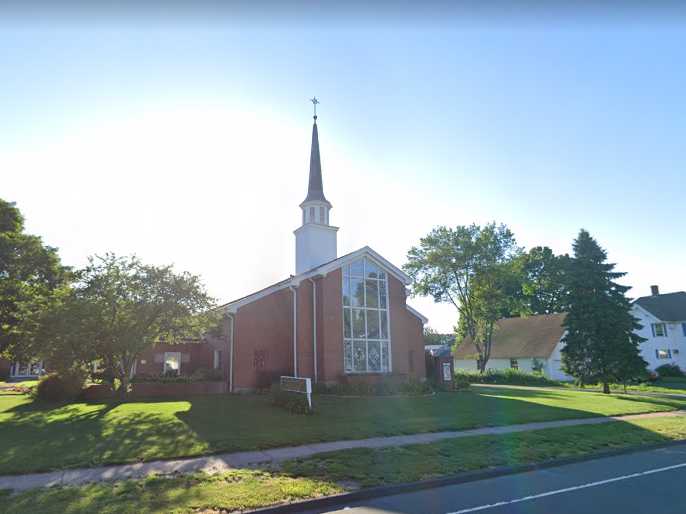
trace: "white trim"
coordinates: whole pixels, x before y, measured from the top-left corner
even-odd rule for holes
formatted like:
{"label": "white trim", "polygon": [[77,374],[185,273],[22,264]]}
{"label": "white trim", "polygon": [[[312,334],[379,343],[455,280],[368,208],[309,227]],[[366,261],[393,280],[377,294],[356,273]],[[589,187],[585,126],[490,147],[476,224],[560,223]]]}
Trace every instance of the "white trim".
{"label": "white trim", "polygon": [[235,315],[231,313],[227,313],[229,318],[230,323],[229,336],[230,340],[229,357],[229,392],[233,392],[233,377],[234,352],[234,333]]}
{"label": "white trim", "polygon": [[427,324],[429,320],[427,320],[429,319],[420,313],[415,309],[406,303],[406,309],[415,316],[421,320],[423,324]]}
{"label": "white trim", "polygon": [[321,275],[325,276],[329,273],[340,268],[350,262],[366,256],[377,262],[383,270],[394,276],[404,284],[407,285],[411,283],[411,278],[368,246],[363,247],[363,248],[301,274],[290,277],[290,278],[242,298],[219,307],[228,313],[235,313],[243,306],[251,303],[285,288],[296,287],[304,280]]}
{"label": "white trim", "polygon": [[294,377],[298,378],[297,353],[297,288],[294,286],[289,286],[289,288],[293,294],[293,363]]}
{"label": "white trim", "polygon": [[316,383],[318,380],[318,374],[317,351],[317,314],[316,303],[317,299],[316,290],[316,282],[312,277],[307,280],[309,280],[312,285],[313,318],[313,368],[314,382]]}

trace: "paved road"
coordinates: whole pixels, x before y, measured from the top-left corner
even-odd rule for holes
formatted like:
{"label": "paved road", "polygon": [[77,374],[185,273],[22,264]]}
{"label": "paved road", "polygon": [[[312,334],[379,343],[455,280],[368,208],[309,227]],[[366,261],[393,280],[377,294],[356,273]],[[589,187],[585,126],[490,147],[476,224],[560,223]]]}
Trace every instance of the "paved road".
{"label": "paved road", "polygon": [[334,511],[338,514],[613,514],[685,514],[686,508],[686,444],[661,449],[591,461],[457,485],[363,501],[341,510],[310,511],[306,514],[311,514]]}

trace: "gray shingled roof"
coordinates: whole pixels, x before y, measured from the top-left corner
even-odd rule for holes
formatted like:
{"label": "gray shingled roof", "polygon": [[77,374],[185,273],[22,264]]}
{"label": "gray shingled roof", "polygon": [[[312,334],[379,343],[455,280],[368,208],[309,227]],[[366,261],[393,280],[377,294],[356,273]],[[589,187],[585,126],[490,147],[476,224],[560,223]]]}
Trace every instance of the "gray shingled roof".
{"label": "gray shingled roof", "polygon": [[[504,318],[496,322],[496,329],[494,333],[490,358],[495,359],[526,358],[548,358],[565,332],[562,324],[565,318],[566,313],[559,313],[516,318]],[[468,336],[456,349],[454,353],[455,358],[461,360],[476,360],[476,350],[471,340]]]}
{"label": "gray shingled roof", "polygon": [[313,125],[309,176],[308,191],[307,196],[303,203],[310,201],[319,201],[329,203],[325,197],[323,192],[323,188],[320,153],[319,149],[318,130],[316,120]]}
{"label": "gray shingled roof", "polygon": [[681,291],[679,292],[649,296],[639,298],[634,302],[656,317],[661,320],[670,322],[679,321],[686,321],[686,292]]}

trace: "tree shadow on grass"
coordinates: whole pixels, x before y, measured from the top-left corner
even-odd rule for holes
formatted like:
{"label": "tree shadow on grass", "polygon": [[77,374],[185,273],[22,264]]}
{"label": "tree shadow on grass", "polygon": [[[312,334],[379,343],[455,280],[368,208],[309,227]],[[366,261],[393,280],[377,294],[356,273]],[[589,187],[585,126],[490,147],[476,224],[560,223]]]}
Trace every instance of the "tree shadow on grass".
{"label": "tree shadow on grass", "polygon": [[106,402],[89,404],[85,403],[55,405],[43,404],[23,404],[7,411],[14,415],[0,423],[0,474],[33,472],[78,467],[91,467],[106,464],[131,462],[200,454],[206,451],[206,447],[184,424],[179,422],[171,413],[137,409],[135,403]]}

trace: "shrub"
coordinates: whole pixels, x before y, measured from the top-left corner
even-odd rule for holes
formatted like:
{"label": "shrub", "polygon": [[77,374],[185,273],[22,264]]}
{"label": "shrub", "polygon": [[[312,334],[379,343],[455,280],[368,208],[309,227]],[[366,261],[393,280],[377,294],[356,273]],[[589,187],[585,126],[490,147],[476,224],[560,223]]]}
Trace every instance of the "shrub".
{"label": "shrub", "polygon": [[81,398],[87,401],[94,401],[112,398],[114,395],[114,391],[110,384],[93,384],[81,390]]}
{"label": "shrub", "polygon": [[461,371],[456,372],[456,380],[465,381],[472,383],[492,384],[513,385],[544,386],[555,386],[560,385],[560,382],[550,379],[542,374],[534,373],[528,373],[512,369],[504,370],[490,370],[482,374],[477,372]]}
{"label": "shrub", "polygon": [[465,374],[461,373],[456,373],[453,380],[454,388],[456,390],[465,390],[469,388],[471,382],[470,377]]}
{"label": "shrub", "polygon": [[316,384],[313,386],[314,392],[321,394],[328,394],[344,396],[383,396],[403,394],[404,395],[421,395],[428,394],[434,391],[433,386],[428,382],[422,382],[415,380],[404,381],[392,380],[382,380],[373,383],[361,382],[354,382],[331,384]]}
{"label": "shrub", "polygon": [[136,374],[130,383],[148,383],[152,382],[159,383],[189,383],[196,382],[219,381],[223,380],[223,373],[221,369],[217,370],[205,368],[199,368],[190,375],[184,375],[165,373],[159,375],[151,374]]}
{"label": "shrub", "polygon": [[294,414],[311,414],[314,412],[310,408],[305,394],[287,391],[283,391],[278,383],[274,383],[271,387],[270,392],[273,404],[283,408]]}
{"label": "shrub", "polygon": [[678,365],[674,364],[663,364],[655,369],[655,370],[660,378],[669,377],[683,377],[684,373],[683,372]]}
{"label": "shrub", "polygon": [[219,369],[199,368],[190,375],[190,381],[222,381],[224,377],[223,376],[223,370]]}
{"label": "shrub", "polygon": [[76,399],[81,392],[85,379],[84,375],[77,371],[71,371],[60,373],[51,373],[42,377],[35,389],[35,395],[38,400],[53,402],[61,402]]}

